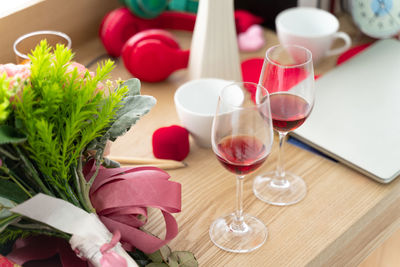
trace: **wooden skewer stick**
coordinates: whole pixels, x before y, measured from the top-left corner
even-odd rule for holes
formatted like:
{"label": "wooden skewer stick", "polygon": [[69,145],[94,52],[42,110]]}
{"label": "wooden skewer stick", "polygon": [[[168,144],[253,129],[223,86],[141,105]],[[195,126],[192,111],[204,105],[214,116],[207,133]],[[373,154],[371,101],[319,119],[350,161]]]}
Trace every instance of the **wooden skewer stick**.
{"label": "wooden skewer stick", "polygon": [[147,166],[151,166],[158,167],[162,169],[167,170],[175,169],[185,167],[187,166],[187,164],[183,162],[173,160],[161,159],[140,158],[130,157],[108,156],[106,157],[110,159],[111,160],[116,161],[120,163],[122,165],[134,165]]}
{"label": "wooden skewer stick", "polygon": [[121,164],[122,167],[147,167],[145,166],[152,167],[156,167],[165,170],[172,170],[185,167],[188,165],[179,164],[181,165],[177,166],[179,165],[163,164],[158,164],[144,165],[126,164]]}

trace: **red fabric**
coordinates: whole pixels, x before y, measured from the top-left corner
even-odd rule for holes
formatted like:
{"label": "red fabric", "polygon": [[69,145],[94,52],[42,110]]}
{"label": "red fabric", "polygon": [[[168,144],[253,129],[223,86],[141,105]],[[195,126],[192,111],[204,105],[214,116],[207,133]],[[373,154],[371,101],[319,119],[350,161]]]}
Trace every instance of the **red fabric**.
{"label": "red fabric", "polygon": [[361,52],[372,44],[373,43],[366,43],[368,44],[363,44],[352,48],[348,50],[339,56],[337,60],[337,65],[339,65],[343,63],[352,57],[356,55]]}
{"label": "red fabric", "polygon": [[236,31],[239,33],[246,32],[250,26],[254,25],[255,24],[261,24],[263,21],[264,20],[260,17],[256,16],[249,12],[245,10],[236,10],[235,13],[235,17]]}
{"label": "red fabric", "polygon": [[288,68],[288,69],[281,68],[275,65],[268,64],[264,71],[268,75],[264,76],[270,78],[268,79],[265,78],[259,82],[267,89],[270,94],[279,91],[287,91],[294,87],[294,86],[298,84],[306,78],[307,78],[308,74],[305,70],[297,68],[292,69]]}
{"label": "red fabric", "polygon": [[259,81],[260,75],[262,68],[264,60],[263,58],[253,58],[245,60],[241,63],[241,67],[243,80],[245,82],[251,82],[258,83]]}
{"label": "red fabric", "polygon": [[[252,58],[242,62],[241,66],[242,72],[243,81],[246,82],[260,83],[267,89],[270,94],[278,90],[282,91],[288,90],[300,82],[307,77],[307,73],[303,70],[299,69],[280,69],[273,65],[269,65],[267,69],[263,70],[270,73],[269,77],[278,76],[283,76],[287,79],[274,79],[264,80],[260,81],[260,77],[264,61],[264,58]],[[251,91],[253,101],[255,101],[255,91]]]}
{"label": "red fabric", "polygon": [[[264,61],[264,59],[262,58],[252,58],[245,60],[241,63],[241,67],[243,80],[245,82],[249,82],[258,83],[259,81]],[[289,87],[299,82],[299,75],[298,77],[297,75],[296,80],[292,79],[291,80],[287,85]],[[284,75],[287,75],[293,78],[293,76],[297,73],[289,72],[285,72]],[[305,77],[304,75],[300,75],[300,81]],[[315,79],[316,79],[320,76],[316,74]]]}
{"label": "red fabric", "polygon": [[162,127],[158,129],[154,132],[152,137],[153,153],[156,158],[165,159],[170,159],[174,160],[181,161],[186,158],[189,153],[190,149],[189,140],[189,132],[184,128],[177,125],[173,125],[168,127]]}
{"label": "red fabric", "polygon": [[[245,60],[241,63],[241,67],[243,79],[243,81],[247,82],[251,82],[258,83],[259,81],[260,76],[264,60],[263,58],[251,58],[246,60]],[[352,57],[356,55],[364,50],[369,47],[372,43],[366,43],[352,48],[340,55],[337,60],[337,64],[335,65],[339,65],[343,63]],[[317,79],[321,76],[316,74],[315,79]]]}

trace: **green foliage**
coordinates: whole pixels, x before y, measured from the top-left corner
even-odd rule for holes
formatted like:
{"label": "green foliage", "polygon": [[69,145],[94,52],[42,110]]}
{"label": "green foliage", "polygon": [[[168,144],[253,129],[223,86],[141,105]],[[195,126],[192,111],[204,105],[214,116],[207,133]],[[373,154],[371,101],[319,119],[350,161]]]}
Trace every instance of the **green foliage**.
{"label": "green foliage", "polygon": [[16,239],[21,238],[27,237],[31,235],[31,233],[27,231],[10,226],[1,232],[0,239],[0,244],[5,244],[10,242],[14,242]]}
{"label": "green foliage", "polygon": [[151,263],[145,266],[148,267],[168,267],[169,265],[165,263],[151,262],[153,263]]}
{"label": "green foliage", "polygon": [[8,125],[0,125],[0,145],[14,143],[14,144],[23,142],[27,139],[26,136],[21,133],[13,127],[12,127]]}
{"label": "green foliage", "polygon": [[44,235],[58,237],[66,239],[70,238],[70,236],[66,236],[66,235],[59,232],[54,231],[50,231],[38,229],[24,229],[16,227],[12,225],[11,225],[5,229],[1,232],[0,239],[0,245],[6,244],[10,242],[14,242],[16,239],[21,238],[25,238],[31,236],[40,235]]}
{"label": "green foliage", "polygon": [[115,141],[119,137],[126,133],[130,128],[133,125],[144,115],[149,112],[152,107],[157,103],[154,97],[148,96],[144,96],[140,95],[140,81],[137,79],[129,79],[119,86],[119,88],[127,88],[128,92],[126,96],[121,101],[122,106],[115,115],[114,120],[107,129],[104,135],[92,141],[88,148],[97,151],[97,157],[100,157],[103,153],[107,140]]}
{"label": "green foliage", "polygon": [[171,249],[167,246],[164,246],[160,248],[161,249],[151,254],[146,255],[155,263],[158,263],[167,262],[169,257],[171,253]]}
{"label": "green foliage", "polygon": [[131,125],[135,124],[138,119],[142,116],[148,112],[155,103],[155,99],[153,97],[136,95],[137,96],[129,96],[124,99],[124,106],[118,111],[117,118],[108,131],[106,132],[110,134],[110,140],[114,140],[118,137],[124,135]]}
{"label": "green foliage", "polygon": [[17,203],[21,203],[27,199],[28,198],[26,194],[22,191],[20,187],[13,182],[8,180],[0,179],[0,197],[5,198],[11,201],[13,201]]}
{"label": "green foliage", "polygon": [[171,267],[179,266],[180,267],[197,267],[198,265],[198,263],[196,259],[193,254],[193,253],[186,251],[173,251],[169,257],[169,261],[168,262]]}
{"label": "green foliage", "polygon": [[151,261],[147,255],[141,251],[137,249],[136,249],[132,251],[127,251],[130,256],[131,256],[140,267],[144,267],[150,263],[151,263]]}
{"label": "green foliage", "polygon": [[10,112],[9,109],[10,103],[9,98],[10,94],[9,87],[9,82],[7,78],[5,73],[4,72],[1,76],[0,74],[0,122],[2,122],[6,120]]}
{"label": "green foliage", "polygon": [[164,267],[162,266],[171,267],[197,267],[198,263],[196,259],[192,253],[187,251],[176,251],[172,252],[168,246],[163,246],[161,249],[151,254],[147,255],[152,262],[152,263],[146,265],[146,267]]}
{"label": "green foliage", "polygon": [[78,165],[81,154],[92,140],[102,136],[113,121],[117,112],[121,107],[121,102],[128,90],[125,86],[114,91],[109,88],[104,88],[109,91],[107,96],[98,88],[102,81],[106,79],[113,68],[113,63],[108,61],[98,66],[96,74],[92,77],[89,72],[79,73],[77,69],[68,68],[73,56],[71,51],[61,46],[57,46],[52,55],[46,42],[42,41],[38,47],[34,50],[31,56],[31,70],[30,85],[24,86],[21,97],[16,100],[16,114],[19,130],[27,136],[27,141],[23,148],[29,152],[29,157],[34,163],[41,175],[52,188],[57,196],[78,205],[75,189],[71,189],[71,180],[73,176],[71,168]]}
{"label": "green foliage", "polygon": [[21,217],[21,216],[12,213],[8,210],[16,206],[16,203],[6,198],[2,197],[0,197],[0,232],[1,232],[8,226],[13,223],[20,221]]}

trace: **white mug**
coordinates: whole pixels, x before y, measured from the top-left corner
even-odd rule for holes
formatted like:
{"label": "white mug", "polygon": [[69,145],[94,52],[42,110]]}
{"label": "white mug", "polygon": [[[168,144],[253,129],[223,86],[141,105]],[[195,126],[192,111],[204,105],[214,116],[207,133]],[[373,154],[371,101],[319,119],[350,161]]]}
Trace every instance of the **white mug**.
{"label": "white mug", "polygon": [[174,96],[174,100],[178,116],[182,124],[189,132],[197,145],[204,148],[211,148],[211,131],[213,119],[215,114],[220,90],[232,82],[227,80],[212,78],[200,78],[202,79],[192,80],[181,85],[176,91]]}
{"label": "white mug", "polygon": [[[327,11],[320,9],[308,7],[293,7],[285,10],[279,13],[276,18],[275,21],[277,33],[280,43],[284,45],[300,45],[310,50],[312,54],[314,64],[318,63],[322,58],[339,54],[344,52],[350,48],[351,44],[351,39],[347,33],[342,32],[338,32],[339,27],[339,23],[336,17]],[[332,49],[331,46],[336,39],[341,39],[344,41],[344,45],[338,48]]]}

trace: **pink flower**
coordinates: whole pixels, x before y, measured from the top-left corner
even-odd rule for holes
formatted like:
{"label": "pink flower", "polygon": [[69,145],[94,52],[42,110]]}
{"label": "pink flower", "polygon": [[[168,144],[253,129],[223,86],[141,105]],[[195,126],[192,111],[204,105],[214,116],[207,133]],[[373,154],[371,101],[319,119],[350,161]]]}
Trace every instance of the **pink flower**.
{"label": "pink flower", "polygon": [[30,68],[30,63],[17,65],[10,63],[7,64],[0,64],[0,75],[4,75],[4,73],[5,73],[9,81],[9,88],[8,86],[9,93],[9,101],[12,102],[14,101],[15,95],[21,96],[21,87],[18,85],[23,83],[30,77],[31,73]]}
{"label": "pink flower", "polygon": [[[67,72],[71,72],[76,68],[80,78],[84,78],[84,76],[87,70],[85,66],[79,63],[75,62],[71,62],[69,66],[67,68]],[[92,77],[94,77],[94,72],[89,72],[89,75]]]}
{"label": "pink flower", "polygon": [[17,65],[10,63],[6,64],[0,64],[0,73],[6,72],[4,73],[6,73],[8,77],[20,77],[25,79],[29,77],[30,75],[30,66],[29,64]]}
{"label": "pink flower", "polygon": [[[88,71],[85,66],[79,63],[75,62],[71,62],[69,66],[67,68],[67,72],[72,72],[76,67],[79,77],[83,79],[86,72],[87,71]],[[96,93],[97,93],[102,90],[103,90],[104,86],[101,82],[99,82],[97,88]],[[96,76],[95,75],[95,73],[93,72],[89,72],[89,75],[92,77]]]}
{"label": "pink flower", "polygon": [[[12,89],[16,85],[23,82],[30,77],[31,73],[30,67],[30,63],[17,65],[12,63],[4,64],[0,64],[0,75],[3,75],[4,72],[8,78],[12,78],[10,80],[9,89]],[[84,78],[86,71],[88,71],[85,66],[79,63],[71,61],[67,68],[67,72],[72,72],[76,67],[78,74],[78,78]],[[99,83],[97,88],[96,93],[104,88],[104,85],[101,83]],[[95,73],[93,72],[89,72],[90,77],[94,77]]]}
{"label": "pink flower", "polygon": [[[6,73],[7,77],[9,78],[13,77],[14,78],[19,78],[22,80],[28,79],[31,73],[30,70],[30,65],[29,63],[20,65],[16,65],[12,63],[7,63],[9,64],[0,64],[0,74],[5,73]],[[87,70],[85,66],[79,63],[75,62],[71,62],[68,66],[67,68],[67,72],[71,72],[76,68],[78,72],[80,78],[84,78],[84,76]],[[92,78],[94,76],[94,72],[89,72],[89,74]]]}
{"label": "pink flower", "polygon": [[10,80],[10,87],[13,87],[16,81],[23,81],[29,78],[29,77],[31,73],[30,68],[30,64],[14,65],[16,64],[9,63],[7,64],[0,64],[0,75],[4,74],[5,72],[8,78],[14,78]]}

